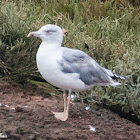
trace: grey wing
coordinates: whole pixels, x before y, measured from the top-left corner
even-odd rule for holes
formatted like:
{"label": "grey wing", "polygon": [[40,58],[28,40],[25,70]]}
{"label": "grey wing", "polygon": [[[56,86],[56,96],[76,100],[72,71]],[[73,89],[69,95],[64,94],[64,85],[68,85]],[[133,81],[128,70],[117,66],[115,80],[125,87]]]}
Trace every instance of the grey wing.
{"label": "grey wing", "polygon": [[62,72],[67,73],[75,73],[79,74],[79,79],[83,81],[86,85],[89,85],[101,83],[107,83],[111,82],[111,78],[108,74],[105,69],[100,66],[97,62],[85,53],[79,50],[66,48],[63,52],[62,59],[59,63],[61,66],[61,68]]}

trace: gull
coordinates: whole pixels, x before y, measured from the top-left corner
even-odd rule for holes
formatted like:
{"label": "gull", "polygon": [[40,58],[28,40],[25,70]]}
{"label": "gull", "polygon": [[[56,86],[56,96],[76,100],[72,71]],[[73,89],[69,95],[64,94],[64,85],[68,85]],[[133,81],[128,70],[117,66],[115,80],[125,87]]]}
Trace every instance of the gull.
{"label": "gull", "polygon": [[121,84],[119,83],[114,81],[114,79],[121,79],[125,80],[126,78],[127,77],[120,76],[105,68],[104,68],[97,63],[94,59],[84,52],[80,50],[76,49],[67,48],[62,46],[63,38],[63,37],[66,32],[66,30],[56,25],[50,24],[48,24],[43,26],[37,31],[32,32],[28,34],[28,37],[33,37],[31,36],[39,37],[42,41],[37,52],[36,57],[37,66],[40,73],[45,80],[49,83],[63,90],[64,104],[64,111],[62,112],[52,112],[56,118],[62,121],[66,121],[68,119],[70,102],[71,92],[74,91],[83,91],[91,89],[94,86],[100,85],[101,86],[109,86],[107,85],[116,86]]}

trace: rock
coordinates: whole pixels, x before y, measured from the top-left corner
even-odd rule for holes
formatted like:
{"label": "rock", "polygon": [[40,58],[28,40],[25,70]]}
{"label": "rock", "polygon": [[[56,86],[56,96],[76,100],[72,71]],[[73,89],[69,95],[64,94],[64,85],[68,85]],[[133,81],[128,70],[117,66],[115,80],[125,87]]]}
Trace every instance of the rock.
{"label": "rock", "polygon": [[0,139],[7,139],[7,135],[3,133],[0,133]]}
{"label": "rock", "polygon": [[36,135],[35,134],[31,134],[28,139],[29,140],[36,140]]}

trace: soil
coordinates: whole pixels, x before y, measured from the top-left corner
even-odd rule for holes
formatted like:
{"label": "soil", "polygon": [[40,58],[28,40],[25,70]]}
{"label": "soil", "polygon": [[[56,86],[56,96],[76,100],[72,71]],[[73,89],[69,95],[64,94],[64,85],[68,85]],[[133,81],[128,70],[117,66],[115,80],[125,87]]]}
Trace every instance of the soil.
{"label": "soil", "polygon": [[13,140],[140,140],[140,126],[137,125],[123,118],[121,118],[116,114],[106,109],[100,108],[96,106],[91,108],[87,110],[85,109],[88,105],[80,103],[72,102],[70,109],[70,114],[68,120],[64,122],[55,119],[51,111],[63,111],[63,100],[55,97],[45,98],[41,96],[42,90],[33,86],[29,86],[22,88],[20,86],[14,85],[8,82],[0,81],[0,139]]}

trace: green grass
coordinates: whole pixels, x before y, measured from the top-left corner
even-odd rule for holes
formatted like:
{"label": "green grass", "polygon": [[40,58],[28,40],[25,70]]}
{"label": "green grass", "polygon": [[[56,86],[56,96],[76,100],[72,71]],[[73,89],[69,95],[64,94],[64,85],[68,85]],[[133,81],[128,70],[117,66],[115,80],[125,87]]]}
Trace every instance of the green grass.
{"label": "green grass", "polygon": [[[95,87],[90,91],[84,92],[77,100],[82,100],[87,103],[101,105],[112,109],[118,111],[117,108],[121,112],[130,116],[132,120],[139,124],[140,123],[140,54],[140,6],[139,1],[123,0],[106,0],[104,3],[99,0],[65,0],[61,1],[51,0],[37,0],[21,1],[19,2],[15,0],[0,0],[0,75],[1,79],[7,79],[15,81],[19,83],[24,84],[29,81],[34,80],[30,83],[40,84],[38,81],[43,81],[37,70],[35,59],[36,52],[41,41],[39,39],[35,38],[30,39],[26,37],[29,32],[37,30],[42,26],[48,23],[58,24],[60,27],[68,29],[68,36],[64,38],[64,46],[83,50],[91,56],[101,65],[121,75],[130,76],[130,81],[122,82],[122,86],[116,87]],[[51,86],[49,90],[47,85],[47,89],[50,93],[51,88],[53,93],[57,91]],[[85,48],[88,44],[89,49]],[[137,117],[139,120],[133,120]]]}

